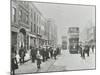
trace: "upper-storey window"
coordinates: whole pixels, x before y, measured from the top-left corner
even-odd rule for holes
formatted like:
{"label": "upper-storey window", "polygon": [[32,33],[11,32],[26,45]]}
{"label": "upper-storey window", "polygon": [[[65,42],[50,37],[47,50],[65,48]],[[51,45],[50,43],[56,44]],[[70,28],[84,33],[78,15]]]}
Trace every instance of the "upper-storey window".
{"label": "upper-storey window", "polygon": [[28,15],[26,15],[26,22],[28,25]]}
{"label": "upper-storey window", "polygon": [[16,22],[16,8],[13,7],[12,10],[12,21],[15,22]]}
{"label": "upper-storey window", "polygon": [[34,21],[36,24],[36,13],[34,11]]}
{"label": "upper-storey window", "polygon": [[36,29],[36,24],[34,24],[34,33],[36,33],[37,27]]}
{"label": "upper-storey window", "polygon": [[22,21],[27,24],[28,24],[28,15],[25,13],[23,13],[23,20]]}
{"label": "upper-storey window", "polygon": [[31,21],[31,32],[33,32],[33,25]]}
{"label": "upper-storey window", "polygon": [[19,13],[19,18],[22,22],[22,10],[20,10]]}

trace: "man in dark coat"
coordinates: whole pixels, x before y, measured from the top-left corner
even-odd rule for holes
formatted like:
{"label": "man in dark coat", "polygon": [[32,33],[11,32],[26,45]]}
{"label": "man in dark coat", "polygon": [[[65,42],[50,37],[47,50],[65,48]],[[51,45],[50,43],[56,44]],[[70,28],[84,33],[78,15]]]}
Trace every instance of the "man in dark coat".
{"label": "man in dark coat", "polygon": [[32,62],[35,62],[36,55],[36,51],[34,47],[33,48],[32,46],[31,51]]}
{"label": "man in dark coat", "polygon": [[56,50],[55,48],[54,52],[53,56],[54,54],[54,58],[56,61],[57,52],[57,48]]}
{"label": "man in dark coat", "polygon": [[50,49],[50,55],[52,59],[53,56],[53,51],[52,47],[48,48]]}
{"label": "man in dark coat", "polygon": [[41,54],[43,58],[43,62],[45,62],[46,54],[45,48],[42,47],[40,50],[40,54]]}
{"label": "man in dark coat", "polygon": [[82,58],[83,56],[82,46],[80,44],[79,48],[79,52],[81,55]]}
{"label": "man in dark coat", "polygon": [[16,51],[14,46],[12,46],[11,51],[11,75],[15,75],[15,69],[18,69],[18,65],[16,57]]}
{"label": "man in dark coat", "polygon": [[19,50],[20,62],[21,64],[24,63],[25,51],[23,47],[21,46],[20,50]]}
{"label": "man in dark coat", "polygon": [[86,51],[84,51],[88,54],[86,55],[89,56],[90,48],[87,44],[86,46]]}
{"label": "man in dark coat", "polygon": [[46,61],[49,57],[49,50],[47,46],[46,48],[46,53],[45,51],[46,57]]}
{"label": "man in dark coat", "polygon": [[94,54],[94,46],[92,46],[92,51]]}

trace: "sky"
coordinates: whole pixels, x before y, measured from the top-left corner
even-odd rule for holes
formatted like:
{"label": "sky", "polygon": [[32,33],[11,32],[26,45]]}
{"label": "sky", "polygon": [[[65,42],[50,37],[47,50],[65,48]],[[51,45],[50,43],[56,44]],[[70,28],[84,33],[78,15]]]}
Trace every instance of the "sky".
{"label": "sky", "polygon": [[[38,3],[36,2],[34,3],[35,5],[38,9],[46,18],[50,18],[54,19],[56,25],[58,29],[57,28],[58,32],[57,30],[58,34],[58,42],[60,45],[62,41],[61,38],[64,34],[65,35],[67,36],[68,27],[79,27],[80,29],[80,33],[82,33],[84,29],[85,29],[92,25],[95,25],[95,7],[93,6],[88,6],[78,5],[62,4],[46,3]],[[84,35],[83,33],[83,35],[81,34],[83,37]]]}

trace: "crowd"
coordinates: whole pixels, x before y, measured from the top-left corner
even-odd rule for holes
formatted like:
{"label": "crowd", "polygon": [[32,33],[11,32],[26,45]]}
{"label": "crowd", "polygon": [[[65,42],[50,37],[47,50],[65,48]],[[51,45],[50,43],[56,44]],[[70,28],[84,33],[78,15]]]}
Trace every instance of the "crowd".
{"label": "crowd", "polygon": [[86,53],[89,58],[90,52],[90,48],[92,51],[93,52],[94,52],[94,48],[96,47],[88,45],[82,45],[84,46],[80,45],[79,48],[79,53],[80,53],[82,58],[85,59]]}
{"label": "crowd", "polygon": [[[54,47],[44,46],[40,46],[38,47],[30,47],[30,58],[32,62],[33,63],[37,63],[37,69],[40,69],[41,67],[41,63],[44,62],[48,61],[48,59],[52,59],[56,60],[57,55],[60,55],[61,53],[61,48],[57,47],[56,48]],[[24,64],[25,62],[26,51],[24,47],[22,45],[18,52],[19,56],[19,62],[18,62],[16,57],[17,53],[16,51],[17,51],[15,47],[13,46],[12,45],[11,52],[11,74],[14,75],[15,75],[15,70],[18,69],[18,63],[20,63],[20,65]],[[90,54],[90,50],[91,48],[92,52],[94,52],[94,48],[96,47],[93,46],[85,45],[81,45],[77,48],[80,48],[78,49],[80,54],[83,59],[85,59],[87,53],[88,58]]]}
{"label": "crowd", "polygon": [[[55,59],[56,61],[56,56],[60,54],[61,54],[61,50],[58,46],[57,48],[46,46],[42,47],[44,46],[39,46],[38,48],[34,47],[30,47],[30,56],[32,63],[35,63],[36,60],[37,65],[37,69],[40,69],[41,67],[41,63],[47,61],[49,59]],[[25,59],[26,51],[24,47],[22,45],[21,48],[19,50],[19,54],[18,52],[19,56],[19,62],[17,61],[16,54],[17,56],[16,48],[13,46],[12,45],[11,52],[11,75],[15,75],[15,70],[18,69],[18,63],[20,63],[20,65],[24,64],[25,63]]]}
{"label": "crowd", "polygon": [[31,56],[30,54],[33,64],[34,63],[36,59],[37,61],[37,68],[40,69],[41,62],[44,62],[48,60],[49,59],[54,58],[56,61],[56,56],[60,54],[61,53],[61,49],[60,48],[56,48],[45,46],[47,47],[41,47],[37,48],[33,47],[31,49],[31,53],[30,51]]}

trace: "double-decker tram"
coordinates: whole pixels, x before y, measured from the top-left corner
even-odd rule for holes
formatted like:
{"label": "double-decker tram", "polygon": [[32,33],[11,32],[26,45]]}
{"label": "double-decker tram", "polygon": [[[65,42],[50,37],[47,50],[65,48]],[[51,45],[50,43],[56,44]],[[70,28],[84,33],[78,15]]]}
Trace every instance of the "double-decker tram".
{"label": "double-decker tram", "polygon": [[69,52],[72,53],[78,53],[79,41],[79,28],[77,27],[70,27],[68,32],[69,34]]}
{"label": "double-decker tram", "polygon": [[78,46],[79,38],[70,38],[69,41],[69,52],[72,53],[78,53]]}

